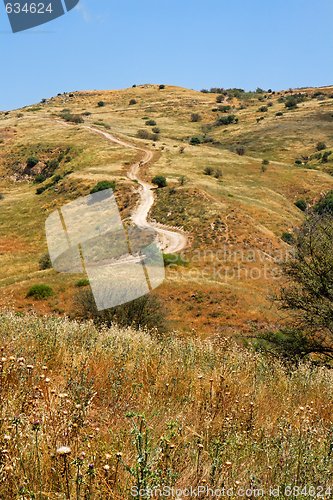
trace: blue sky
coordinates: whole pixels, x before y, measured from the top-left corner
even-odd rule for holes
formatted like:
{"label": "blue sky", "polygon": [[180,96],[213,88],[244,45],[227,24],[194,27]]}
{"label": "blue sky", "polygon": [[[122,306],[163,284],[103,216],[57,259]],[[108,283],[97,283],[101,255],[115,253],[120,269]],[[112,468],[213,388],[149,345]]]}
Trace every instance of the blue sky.
{"label": "blue sky", "polygon": [[12,35],[3,4],[0,2],[0,43],[2,48],[0,58],[0,110],[10,109],[33,103],[59,92],[86,89],[110,89],[128,87],[136,83],[167,83],[198,89],[216,86],[254,89],[258,86],[275,89],[312,85],[316,86],[332,84],[333,25],[333,4],[331,0],[281,0],[275,1],[245,0],[81,0],[79,6],[68,14],[41,27]]}

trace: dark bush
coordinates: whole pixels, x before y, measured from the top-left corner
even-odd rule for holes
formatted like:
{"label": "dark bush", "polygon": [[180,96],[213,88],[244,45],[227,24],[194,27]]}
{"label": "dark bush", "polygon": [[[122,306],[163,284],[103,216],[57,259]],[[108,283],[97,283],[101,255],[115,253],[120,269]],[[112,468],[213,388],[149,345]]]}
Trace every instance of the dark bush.
{"label": "dark bush", "polygon": [[97,103],[98,107],[104,107],[106,105],[104,101],[100,101]]}
{"label": "dark bush", "polygon": [[307,202],[303,199],[299,199],[295,202],[295,206],[302,211],[305,212],[307,208]]}
{"label": "dark bush", "polygon": [[160,134],[160,128],[158,127],[153,127],[152,130],[153,133],[156,134]]}
{"label": "dark bush", "polygon": [[192,145],[198,145],[202,143],[200,142],[202,142],[200,138],[196,136],[190,138],[189,143]]}
{"label": "dark bush", "polygon": [[285,101],[285,107],[288,109],[293,109],[297,108],[297,106],[298,100],[293,96],[288,96]]}
{"label": "dark bush", "polygon": [[214,173],[214,177],[217,179],[221,178],[223,174],[222,175],[222,170],[220,168],[216,168],[218,169],[215,169]]}
{"label": "dark bush", "polygon": [[219,117],[216,121],[215,124],[215,126],[220,126],[225,125],[234,124],[238,123],[238,119],[235,115],[231,114],[231,115]]}
{"label": "dark bush", "polygon": [[284,232],[281,237],[283,241],[291,245],[294,243],[294,238],[292,234],[288,232]]}
{"label": "dark bush", "polygon": [[100,181],[91,189],[90,194],[92,194],[108,189],[112,189],[113,191],[116,189],[116,185],[115,181]]}
{"label": "dark bush", "polygon": [[268,111],[268,107],[266,106],[262,106],[258,108],[258,112],[266,112]]}
{"label": "dark bush", "polygon": [[129,101],[129,105],[133,105],[137,104],[137,103],[136,99],[132,99]]}
{"label": "dark bush", "polygon": [[318,142],[316,146],[316,150],[318,151],[322,151],[322,150],[326,149],[327,146],[326,145],[324,142]]}
{"label": "dark bush", "polygon": [[326,213],[328,213],[333,214],[333,190],[331,190],[323,197],[318,201],[314,207],[314,211],[319,214],[322,215]]}
{"label": "dark bush", "polygon": [[191,116],[190,121],[193,122],[197,122],[201,121],[201,115],[198,113],[192,113]]}
{"label": "dark bush", "polygon": [[231,106],[229,105],[222,105],[224,106],[220,106],[216,109],[221,112],[226,113],[231,110]]}
{"label": "dark bush", "polygon": [[325,151],[322,156],[322,160],[321,158],[322,163],[327,163],[329,158],[332,153],[331,151]]}
{"label": "dark bush", "polygon": [[40,270],[44,270],[52,268],[52,263],[48,252],[47,252],[40,257],[39,262],[39,268]]}
{"label": "dark bush", "polygon": [[298,165],[302,165],[303,164],[302,160],[298,158],[298,159],[295,160],[295,164]]}
{"label": "dark bush", "polygon": [[38,164],[39,163],[39,159],[36,157],[29,157],[27,160],[26,164],[28,168],[32,168]]}
{"label": "dark bush", "polygon": [[161,175],[157,175],[152,179],[152,183],[156,185],[157,185],[158,188],[163,188],[167,186],[167,182],[165,177]]}
{"label": "dark bush", "polygon": [[79,279],[75,284],[76,287],[82,287],[89,286],[90,282],[89,284],[89,279],[85,278],[81,278],[83,279]]}
{"label": "dark bush", "polygon": [[209,166],[206,166],[203,171],[203,172],[205,175],[209,175],[209,176],[213,175],[214,171],[213,167]]}
{"label": "dark bush", "polygon": [[218,103],[222,103],[224,100],[224,95],[218,95],[216,98],[216,102]]}
{"label": "dark bush", "polygon": [[278,117],[283,116],[283,112],[279,111],[280,112],[276,112],[275,115],[276,116]]}
{"label": "dark bush", "polygon": [[26,297],[31,297],[38,300],[42,300],[52,296],[54,295],[53,289],[48,285],[42,284],[36,284],[31,287],[28,291]]}
{"label": "dark bush", "polygon": [[156,121],[152,119],[147,120],[145,123],[147,126],[154,126],[156,125]]}
{"label": "dark bush", "polygon": [[138,130],[137,134],[136,134],[138,138],[143,139],[155,141],[157,141],[159,137],[158,134],[150,133],[148,131],[144,130]]}
{"label": "dark bush", "polygon": [[165,89],[165,85],[161,84],[160,86],[159,84],[159,89],[161,90]]}
{"label": "dark bush", "polygon": [[105,325],[109,327],[116,323],[122,327],[132,327],[138,330],[141,329],[156,330],[163,333],[167,328],[167,323],[164,309],[160,301],[154,295],[146,295],[125,304],[117,306],[113,308],[98,312],[91,289],[78,292],[74,300],[75,306],[75,315],[82,319],[92,319],[96,325]]}
{"label": "dark bush", "polygon": [[246,148],[244,146],[240,145],[236,147],[236,152],[239,156],[243,156],[245,153],[246,152]]}

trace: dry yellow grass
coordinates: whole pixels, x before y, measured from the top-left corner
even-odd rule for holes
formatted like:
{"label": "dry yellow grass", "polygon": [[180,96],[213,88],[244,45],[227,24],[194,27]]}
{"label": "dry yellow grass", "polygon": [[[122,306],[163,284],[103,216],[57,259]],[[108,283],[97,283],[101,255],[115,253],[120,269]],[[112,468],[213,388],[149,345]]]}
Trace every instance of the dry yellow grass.
{"label": "dry yellow grass", "polygon": [[324,495],[332,481],[332,370],[301,365],[298,369],[285,368],[277,361],[247,350],[229,339],[218,337],[211,341],[181,340],[175,335],[158,339],[146,333],[116,328],[97,330],[92,324],[2,312],[0,319],[1,354],[0,365],[1,394],[0,471],[0,494],[2,498],[43,498],[112,499],[139,498],[135,490],[166,486],[180,489],[201,486],[234,489],[230,497],[237,500],[239,487],[265,492],[258,497],[268,498],[268,489],[280,487],[280,498],[286,498],[282,491],[288,486],[301,487],[303,492],[297,498],[309,498],[309,487]]}

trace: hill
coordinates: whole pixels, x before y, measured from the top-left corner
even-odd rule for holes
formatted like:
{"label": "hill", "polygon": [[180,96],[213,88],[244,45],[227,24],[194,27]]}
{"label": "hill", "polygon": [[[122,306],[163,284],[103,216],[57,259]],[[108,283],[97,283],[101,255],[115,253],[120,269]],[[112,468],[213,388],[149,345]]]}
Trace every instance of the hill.
{"label": "hill", "polygon": [[[303,212],[294,204],[303,199],[310,207],[321,194],[332,188],[333,156],[333,87],[300,89],[276,92],[269,91],[245,92],[235,89],[199,92],[171,86],[141,85],[126,90],[77,92],[62,94],[32,106],[0,114],[0,191],[1,195],[0,242],[0,304],[20,310],[73,314],[72,300],[77,290],[75,283],[83,276],[63,275],[49,269],[40,270],[39,260],[46,251],[44,221],[52,210],[90,191],[98,181],[111,180],[116,182],[116,195],[124,221],[128,220],[138,200],[137,182],[126,177],[132,165],[142,159],[140,151],[113,142],[95,131],[106,131],[126,142],[152,151],[152,159],[140,169],[141,178],[150,181],[156,174],[165,176],[169,186],[156,190],[151,219],[168,226],[180,228],[187,234],[188,245],[182,252],[182,260],[188,261],[188,265],[168,266],[166,282],[156,292],[168,306],[171,325],[188,332],[191,328],[202,335],[245,331],[277,321],[281,314],[270,304],[269,297],[280,285],[278,265],[290,252],[290,232],[302,221]],[[28,289],[35,283],[48,283],[56,293],[44,302],[26,298]]]}

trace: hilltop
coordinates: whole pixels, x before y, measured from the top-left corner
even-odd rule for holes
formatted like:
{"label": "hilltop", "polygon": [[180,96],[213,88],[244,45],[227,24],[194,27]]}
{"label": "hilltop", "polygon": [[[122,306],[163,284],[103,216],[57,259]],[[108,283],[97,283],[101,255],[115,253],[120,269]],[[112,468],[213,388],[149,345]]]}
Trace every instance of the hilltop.
{"label": "hilltop", "polygon": [[[1,211],[0,262],[2,271],[0,279],[0,305],[12,306],[18,310],[71,314],[78,276],[59,274],[49,269],[40,270],[39,260],[47,250],[43,224],[50,212],[65,203],[89,192],[100,181],[114,181],[123,219],[128,220],[138,200],[137,183],[126,176],[131,165],[141,159],[140,152],[111,142],[90,128],[111,132],[115,136],[152,152],[152,158],[139,174],[148,182],[156,175],[166,176],[168,186],[156,190],[151,219],[166,225],[182,229],[188,235],[188,244],[181,257],[189,263],[168,268],[166,282],[155,292],[167,304],[170,323],[183,331],[194,330],[201,334],[222,333],[238,330],[249,331],[256,326],[276,322],[281,315],[270,303],[269,297],[280,285],[278,263],[289,255],[292,230],[304,219],[304,205],[312,206],[320,195],[332,189],[333,155],[333,87],[300,89],[276,92],[268,91],[244,92],[238,89],[214,89],[200,92],[167,85],[140,85],[128,89],[111,91],[84,91],[62,94],[32,106],[0,114],[0,175]],[[56,294],[45,301],[34,301],[26,297],[29,287],[36,283],[48,283]]]}

